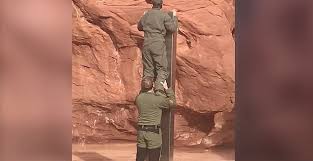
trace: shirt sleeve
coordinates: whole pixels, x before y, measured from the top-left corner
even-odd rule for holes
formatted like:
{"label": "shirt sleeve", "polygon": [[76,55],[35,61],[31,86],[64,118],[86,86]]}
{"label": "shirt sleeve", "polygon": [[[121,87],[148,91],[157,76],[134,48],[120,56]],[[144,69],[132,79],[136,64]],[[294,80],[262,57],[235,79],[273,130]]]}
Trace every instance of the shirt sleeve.
{"label": "shirt sleeve", "polygon": [[167,14],[165,14],[165,20],[164,24],[167,31],[174,32],[176,32],[177,28],[177,19],[176,17],[172,18]]}
{"label": "shirt sleeve", "polygon": [[163,100],[160,107],[164,109],[175,108],[176,104],[176,100],[174,91],[170,88],[166,90],[167,97],[165,99],[163,96]]}
{"label": "shirt sleeve", "polygon": [[137,28],[139,31],[143,31],[143,25],[142,24],[143,16],[137,24]]}
{"label": "shirt sleeve", "polygon": [[134,105],[137,105],[137,101],[138,95],[137,95],[134,101]]}

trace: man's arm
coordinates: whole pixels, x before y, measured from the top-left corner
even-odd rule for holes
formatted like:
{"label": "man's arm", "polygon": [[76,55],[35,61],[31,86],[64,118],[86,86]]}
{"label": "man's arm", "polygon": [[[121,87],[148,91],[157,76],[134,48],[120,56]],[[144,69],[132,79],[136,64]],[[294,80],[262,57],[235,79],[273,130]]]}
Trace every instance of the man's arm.
{"label": "man's arm", "polygon": [[145,11],[139,22],[137,24],[137,28],[139,31],[143,31],[143,27],[142,22],[147,12]]}
{"label": "man's arm", "polygon": [[167,97],[161,96],[160,96],[162,99],[162,101],[160,105],[160,108],[165,109],[170,109],[175,108],[176,104],[176,100],[175,95],[172,89],[170,88],[166,90],[166,93]]}
{"label": "man's arm", "polygon": [[177,30],[178,25],[176,24],[178,24],[176,16],[173,18],[172,18],[167,14],[165,14],[165,20],[164,24],[167,31],[174,32],[178,31]]}
{"label": "man's arm", "polygon": [[172,88],[170,88],[166,90],[168,104],[170,108],[172,108],[176,106],[176,101],[175,94]]}
{"label": "man's arm", "polygon": [[139,22],[137,24],[137,28],[139,31],[143,31],[142,18],[141,18]]}
{"label": "man's arm", "polygon": [[160,82],[163,86],[165,90],[166,94],[166,97],[160,96],[163,97],[163,100],[161,104],[161,108],[166,108],[164,109],[171,108],[175,108],[176,104],[176,101],[175,94],[172,88],[168,88],[168,86],[166,81],[162,82]]}
{"label": "man's arm", "polygon": [[138,96],[137,95],[134,101],[134,105],[137,105],[137,100]]}

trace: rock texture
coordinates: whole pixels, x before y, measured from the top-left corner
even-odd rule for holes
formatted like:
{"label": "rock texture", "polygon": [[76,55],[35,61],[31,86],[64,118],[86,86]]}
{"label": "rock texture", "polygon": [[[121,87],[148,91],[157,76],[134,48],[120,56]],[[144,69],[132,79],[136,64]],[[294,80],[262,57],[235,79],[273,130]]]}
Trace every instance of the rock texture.
{"label": "rock texture", "polygon": [[[142,73],[141,54],[140,50],[143,40],[143,33],[137,31],[136,25],[141,15],[151,6],[143,0],[72,0],[73,10],[73,112],[73,141],[88,143],[100,143],[112,140],[135,140],[137,112],[133,102],[138,92]],[[164,10],[176,9],[180,24],[178,39],[176,93],[178,104],[175,121],[175,140],[177,144],[190,145],[203,145],[209,147],[233,142],[234,77],[235,45],[233,37],[234,25],[234,0],[165,0]]]}

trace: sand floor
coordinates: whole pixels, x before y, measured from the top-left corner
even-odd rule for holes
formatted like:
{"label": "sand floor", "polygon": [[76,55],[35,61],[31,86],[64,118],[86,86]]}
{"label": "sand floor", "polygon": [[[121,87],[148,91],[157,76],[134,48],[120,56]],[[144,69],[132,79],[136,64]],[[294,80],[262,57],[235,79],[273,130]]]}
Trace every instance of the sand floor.
{"label": "sand floor", "polygon": [[[136,149],[136,143],[107,143],[109,144],[97,145],[86,145],[84,146],[76,144],[72,146],[72,161],[135,161]],[[198,148],[175,147],[174,154],[174,161],[234,161],[234,150],[227,148],[219,148],[207,150]]]}

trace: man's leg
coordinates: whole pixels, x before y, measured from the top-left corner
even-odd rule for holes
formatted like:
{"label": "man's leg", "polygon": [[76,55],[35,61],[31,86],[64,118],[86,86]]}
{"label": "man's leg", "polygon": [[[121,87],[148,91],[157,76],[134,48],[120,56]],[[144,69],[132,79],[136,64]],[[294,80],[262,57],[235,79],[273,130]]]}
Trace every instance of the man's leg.
{"label": "man's leg", "polygon": [[150,149],[148,150],[149,156],[149,161],[159,161],[160,160],[161,146],[160,148]]}
{"label": "man's leg", "polygon": [[137,134],[137,150],[136,161],[144,161],[146,157],[147,153],[147,147],[145,137],[146,132],[144,131],[138,131]]}
{"label": "man's leg", "polygon": [[163,87],[161,83],[159,82],[164,82],[168,77],[169,76],[168,65],[166,50],[166,46],[165,46],[164,42],[158,42],[153,44],[152,53],[153,59],[155,63],[155,65],[157,76],[155,83],[155,89],[158,90],[163,90]]}
{"label": "man's leg", "polygon": [[149,49],[149,46],[144,46],[143,49],[142,57],[143,69],[143,78],[148,77],[146,76],[154,78],[155,77],[154,70],[154,66],[153,59],[151,53]]}
{"label": "man's leg", "polygon": [[161,148],[162,144],[162,136],[161,129],[159,129],[155,131],[157,132],[147,132],[146,138],[147,140],[147,145],[149,157],[149,161],[159,161],[160,157]]}
{"label": "man's leg", "polygon": [[137,146],[137,148],[136,161],[145,161],[145,160],[147,153],[147,148],[141,148]]}

